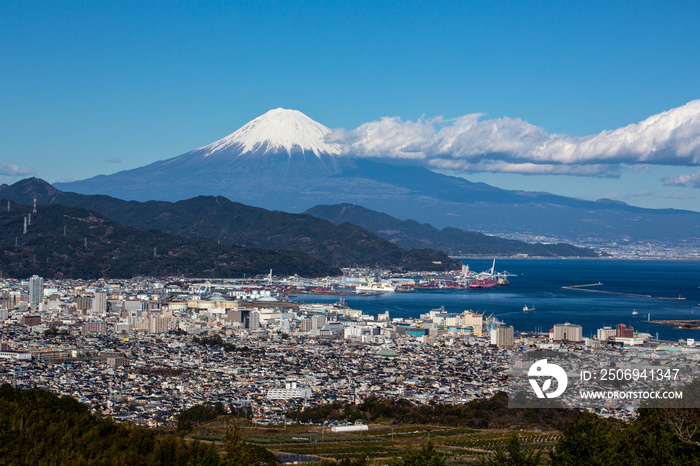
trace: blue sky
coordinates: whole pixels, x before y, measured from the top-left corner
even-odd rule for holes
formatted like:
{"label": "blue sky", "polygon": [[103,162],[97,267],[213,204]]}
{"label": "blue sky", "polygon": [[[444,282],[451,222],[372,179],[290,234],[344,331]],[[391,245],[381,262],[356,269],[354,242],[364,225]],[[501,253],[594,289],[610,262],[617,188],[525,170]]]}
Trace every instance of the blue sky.
{"label": "blue sky", "polygon": [[[51,182],[75,180],[132,168],[187,152],[225,136],[273,107],[295,108],[330,128],[339,128],[362,142],[362,127],[383,124],[390,130],[406,130],[408,122],[435,133],[422,147],[438,147],[443,127],[466,130],[460,156],[428,148],[421,153],[428,166],[508,189],[540,190],[590,199],[609,197],[643,206],[700,209],[698,198],[700,187],[697,106],[685,106],[700,97],[700,2],[514,2],[492,1],[442,2],[148,2],[14,1],[0,1],[0,182],[13,182],[31,174]],[[640,155],[625,131],[614,141],[628,141],[598,154],[585,147],[618,144],[600,133],[638,123],[661,113],[664,134],[644,133],[653,140],[666,137],[663,149]],[[486,149],[498,152],[499,165],[474,153],[481,137],[494,129]],[[481,113],[480,124],[465,129],[452,119]],[[574,165],[552,153],[560,149],[579,155]],[[518,137],[535,132],[531,146],[521,147]],[[534,147],[546,143],[550,149],[533,154]]]}

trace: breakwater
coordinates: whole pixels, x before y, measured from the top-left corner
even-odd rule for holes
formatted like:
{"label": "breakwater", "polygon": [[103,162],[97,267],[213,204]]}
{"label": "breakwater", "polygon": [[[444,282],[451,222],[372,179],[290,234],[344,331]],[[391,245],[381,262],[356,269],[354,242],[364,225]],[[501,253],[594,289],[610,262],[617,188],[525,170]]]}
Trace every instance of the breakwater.
{"label": "breakwater", "polygon": [[677,297],[669,297],[655,296],[643,294],[630,293],[609,291],[593,289],[589,287],[600,286],[604,285],[600,282],[596,282],[598,283],[580,285],[562,286],[561,289],[594,293],[615,295],[645,298],[653,299],[672,300],[682,300],[686,299],[680,296]]}

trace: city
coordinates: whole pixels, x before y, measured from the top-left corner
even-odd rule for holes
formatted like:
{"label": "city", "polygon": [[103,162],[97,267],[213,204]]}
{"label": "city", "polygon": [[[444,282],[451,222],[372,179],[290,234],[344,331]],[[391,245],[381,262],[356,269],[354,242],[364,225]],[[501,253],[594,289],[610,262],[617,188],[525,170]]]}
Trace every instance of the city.
{"label": "city", "polygon": [[[438,307],[414,318],[392,318],[388,312],[374,316],[347,307],[341,297],[337,303],[294,303],[287,295],[290,289],[288,279],[277,280],[271,276],[254,280],[162,280],[146,277],[124,280],[45,280],[35,275],[28,280],[3,280],[0,304],[0,381],[21,388],[44,388],[57,394],[74,397],[96,411],[115,419],[151,426],[173,426],[181,412],[196,404],[219,403],[232,409],[246,408],[253,423],[281,425],[295,421],[285,417],[290,410],[336,402],[357,403],[370,396],[393,399],[405,399],[415,403],[461,403],[488,398],[507,389],[508,374],[516,359],[533,362],[537,351],[578,355],[586,360],[581,367],[657,366],[671,362],[677,367],[697,366],[700,350],[692,340],[675,343],[653,341],[651,335],[638,333],[622,324],[599,329],[596,339],[583,338],[580,326],[564,322],[542,335],[517,333],[504,322],[467,310],[460,314],[448,313]],[[592,405],[589,410],[626,419],[635,418],[637,405]],[[294,293],[329,288],[329,279],[303,281],[295,279]]]}

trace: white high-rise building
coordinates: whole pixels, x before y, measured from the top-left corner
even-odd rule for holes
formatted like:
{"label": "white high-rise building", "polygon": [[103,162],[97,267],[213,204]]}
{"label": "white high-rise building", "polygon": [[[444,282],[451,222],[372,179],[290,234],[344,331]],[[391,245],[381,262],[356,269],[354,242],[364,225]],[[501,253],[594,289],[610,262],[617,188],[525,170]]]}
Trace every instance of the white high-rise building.
{"label": "white high-rise building", "polygon": [[317,314],[319,315],[314,315],[312,318],[312,330],[321,329],[327,324],[327,318],[326,316],[322,314]]}
{"label": "white high-rise building", "polygon": [[39,304],[43,298],[43,278],[36,275],[34,275],[30,278],[29,287],[29,295],[30,307],[33,309],[37,309]]}
{"label": "white high-rise building", "polygon": [[607,340],[612,337],[613,339],[616,335],[616,329],[608,326],[607,326],[600,329],[597,329],[597,339],[601,341],[603,341]]}
{"label": "white high-rise building", "polygon": [[106,314],[107,306],[107,295],[105,291],[95,291],[92,307],[92,314]]}
{"label": "white high-rise building", "polygon": [[280,330],[283,332],[288,333],[290,332],[290,324],[289,320],[285,318],[281,318],[279,321]]}
{"label": "white high-rise building", "polygon": [[252,311],[251,313],[250,311],[249,322],[249,330],[253,331],[256,330],[260,329],[260,313],[257,311]]}

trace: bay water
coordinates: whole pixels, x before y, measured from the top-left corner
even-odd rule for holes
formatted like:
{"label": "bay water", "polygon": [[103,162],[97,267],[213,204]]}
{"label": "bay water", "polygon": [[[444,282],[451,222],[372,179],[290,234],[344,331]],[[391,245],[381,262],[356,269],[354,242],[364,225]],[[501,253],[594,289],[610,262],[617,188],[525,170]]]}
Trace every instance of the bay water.
{"label": "bay water", "polygon": [[[376,296],[343,296],[347,305],[372,316],[389,310],[390,317],[416,317],[442,305],[447,312],[460,313],[465,310],[483,312],[487,316],[492,315],[519,331],[530,332],[548,332],[554,324],[567,322],[582,325],[584,337],[595,336],[597,329],[606,326],[614,327],[620,323],[634,327],[635,331],[646,332],[662,340],[673,341],[690,338],[700,341],[700,330],[689,330],[644,322],[649,317],[653,320],[700,319],[700,261],[588,259],[575,260],[557,259],[496,259],[496,271],[507,271],[512,274],[509,285],[487,289],[445,290],[418,290],[407,293],[389,293]],[[297,302],[336,302],[340,297],[325,295],[301,295],[293,299]],[[472,270],[481,271],[491,268],[492,259],[462,259]],[[587,285],[599,282],[603,284],[585,289],[623,294],[596,293],[562,288],[569,286]],[[523,312],[523,306],[534,307],[534,312]],[[630,295],[652,295],[654,299]]]}

